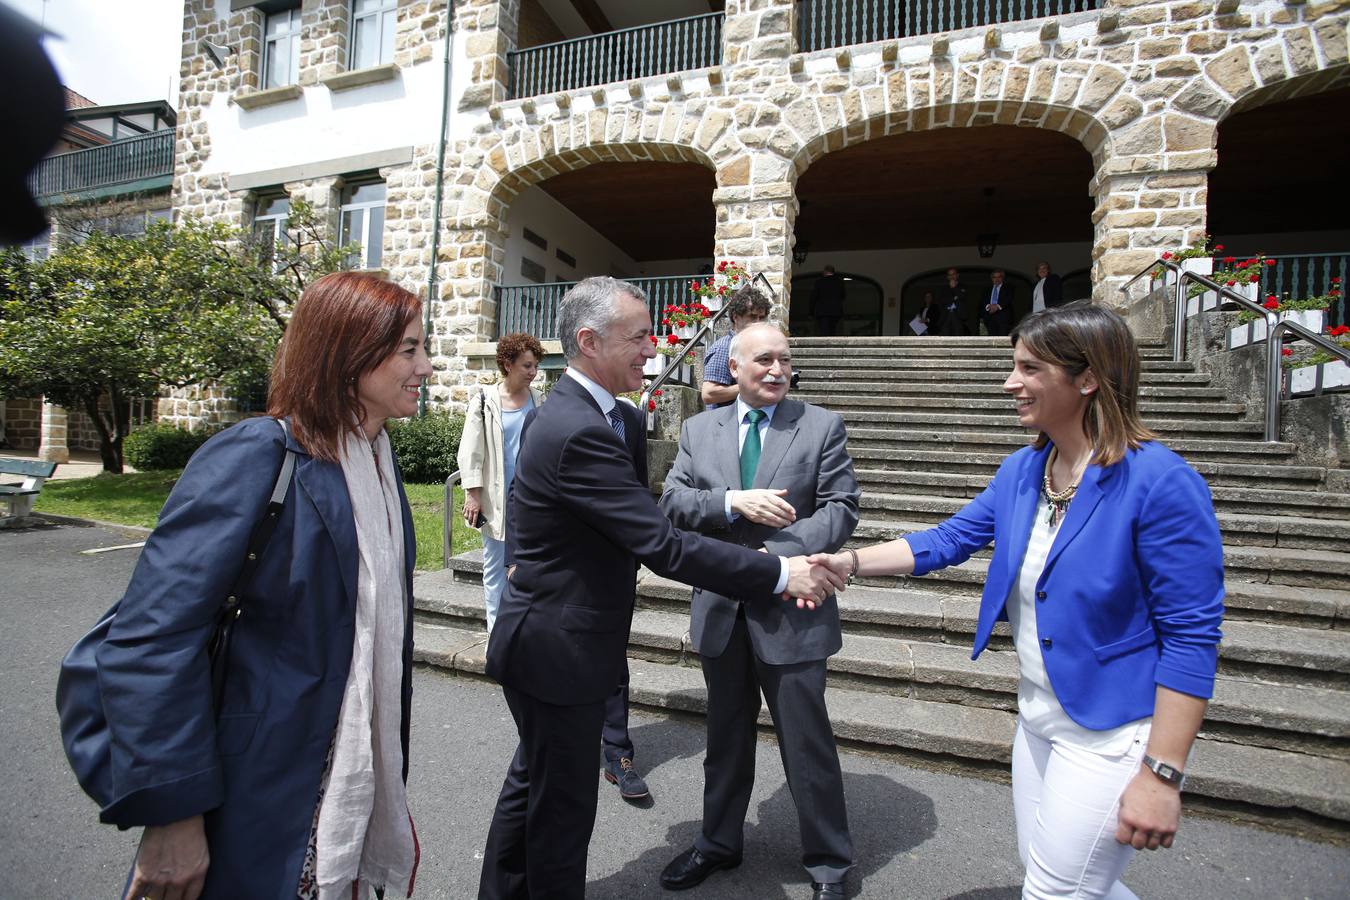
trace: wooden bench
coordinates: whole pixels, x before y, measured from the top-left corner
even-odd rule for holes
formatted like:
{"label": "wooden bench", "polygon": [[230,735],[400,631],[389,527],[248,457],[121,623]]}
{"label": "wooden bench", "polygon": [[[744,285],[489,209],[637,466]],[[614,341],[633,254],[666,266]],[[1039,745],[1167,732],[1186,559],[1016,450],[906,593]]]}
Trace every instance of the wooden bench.
{"label": "wooden bench", "polygon": [[57,463],[24,459],[0,458],[0,476],[22,476],[22,482],[0,484],[0,500],[8,503],[8,514],[0,517],[0,527],[11,527],[23,524],[31,514],[35,502],[46,479],[51,477],[57,467]]}

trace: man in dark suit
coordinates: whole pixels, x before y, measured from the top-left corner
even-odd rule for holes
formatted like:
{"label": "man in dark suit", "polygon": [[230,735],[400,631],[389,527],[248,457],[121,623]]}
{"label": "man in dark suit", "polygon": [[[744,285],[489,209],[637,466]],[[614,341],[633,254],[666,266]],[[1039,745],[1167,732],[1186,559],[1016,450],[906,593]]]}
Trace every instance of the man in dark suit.
{"label": "man in dark suit", "polygon": [[1038,312],[1044,309],[1057,307],[1063,304],[1062,281],[1059,275],[1053,273],[1048,262],[1042,261],[1037,264],[1038,281],[1033,290],[1032,312]]}
{"label": "man in dark suit", "polygon": [[842,279],[835,274],[835,268],[831,265],[825,265],[822,274],[813,285],[811,295],[811,310],[817,326],[817,334],[821,336],[833,336],[836,332],[839,320],[842,316],[845,296],[845,286]]}
{"label": "man in dark suit", "polygon": [[486,673],[501,683],[520,738],[488,832],[479,898],[583,898],[587,851],[597,805],[596,749],[601,737],[606,702],[622,679],[635,592],[634,572],[640,562],[664,576],[710,587],[730,577],[758,597],[784,591],[808,608],[841,584],[839,579],[805,563],[804,557],[782,558],[676,530],[656,507],[648,486],[638,480],[625,434],[638,420],[624,413],[614,394],[640,388],[644,363],[654,354],[646,297],[640,289],[611,278],[594,276],[571,288],[559,307],[559,334],[569,367],[535,415],[522,442],[509,507],[512,565],[487,653]]}
{"label": "man in dark suit", "polygon": [[942,336],[966,336],[975,333],[977,321],[972,300],[968,297],[966,289],[959,281],[959,271],[951,267],[946,271],[947,284],[937,290],[937,305],[941,311],[937,333]]}
{"label": "man in dark suit", "polygon": [[1005,271],[996,268],[991,274],[991,286],[984,299],[981,312],[981,320],[990,336],[1006,336],[1010,333],[1012,325],[1012,307],[1015,291],[1012,285],[1005,284]]}
{"label": "man in dark suit", "polygon": [[[707,745],[702,833],[661,875],[667,889],[693,888],[715,870],[735,866],[741,861],[743,827],[753,785],[757,718],[762,690],[772,717],[786,776],[798,812],[803,864],[812,877],[816,900],[844,897],[843,880],[853,861],[838,754],[825,702],[826,662],[842,644],[839,610],[832,596],[817,611],[800,610],[764,596],[741,596],[735,581],[728,579],[717,590],[693,590],[690,635],[701,659],[708,693]],[[739,388],[737,403],[688,419],[659,505],[675,525],[745,546],[789,553],[835,552],[850,537],[859,518],[859,488],[847,450],[845,426],[839,415],[786,397],[792,368],[788,340],[776,326],[753,325],[736,335],[731,363]]]}

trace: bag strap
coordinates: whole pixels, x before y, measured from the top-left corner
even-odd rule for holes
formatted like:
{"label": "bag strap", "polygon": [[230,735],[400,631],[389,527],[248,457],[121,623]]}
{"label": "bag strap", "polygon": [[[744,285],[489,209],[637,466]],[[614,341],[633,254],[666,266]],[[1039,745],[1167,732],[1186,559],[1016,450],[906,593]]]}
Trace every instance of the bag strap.
{"label": "bag strap", "polygon": [[[296,456],[296,452],[285,446],[285,454],[268,502],[267,510],[264,516],[255,526],[251,534],[244,563],[223,606],[221,619],[226,620],[239,616],[240,599],[244,589],[252,578],[274,532],[292,481]],[[281,419],[276,419],[283,433],[283,447],[289,435],[287,423]]]}

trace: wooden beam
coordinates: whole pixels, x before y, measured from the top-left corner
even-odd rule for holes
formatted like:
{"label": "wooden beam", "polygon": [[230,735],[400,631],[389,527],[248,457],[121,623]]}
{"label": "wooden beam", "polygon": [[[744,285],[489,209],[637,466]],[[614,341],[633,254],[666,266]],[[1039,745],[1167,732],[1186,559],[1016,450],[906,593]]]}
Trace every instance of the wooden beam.
{"label": "wooden beam", "polygon": [[593,34],[599,34],[613,31],[614,27],[609,21],[595,0],[570,0],[571,4]]}

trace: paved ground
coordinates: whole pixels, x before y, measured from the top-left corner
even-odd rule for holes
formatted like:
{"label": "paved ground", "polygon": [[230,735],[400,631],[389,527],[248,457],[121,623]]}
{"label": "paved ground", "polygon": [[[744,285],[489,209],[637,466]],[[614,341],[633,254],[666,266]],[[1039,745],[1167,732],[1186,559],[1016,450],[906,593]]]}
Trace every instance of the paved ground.
{"label": "paved ground", "polygon": [[[62,757],[52,700],[60,655],[119,595],[134,565],[136,550],[83,556],[79,551],[137,540],[112,529],[65,526],[0,533],[0,757],[7,769],[0,781],[0,898],[101,898],[115,896],[133,850],[136,835],[96,824],[96,811],[75,785]],[[876,757],[846,753],[843,759],[847,800],[859,861],[851,881],[855,898],[1016,898],[1020,882],[1008,786],[910,768]],[[496,794],[515,740],[501,693],[488,683],[419,671],[416,682],[411,798],[424,852],[416,897],[458,900],[474,896],[484,839]],[[656,879],[668,859],[691,842],[699,826],[703,734],[696,722],[635,713],[633,727],[640,768],[647,774],[656,798],[649,808],[630,807],[605,783],[590,856],[590,898],[615,900],[663,896]],[[1350,880],[1350,850],[1212,820],[1188,819],[1174,851],[1138,857],[1125,881],[1143,898],[1345,898]],[[809,898],[809,885],[799,865],[795,816],[772,742],[762,742],[758,759],[760,773],[747,824],[745,865],[731,873],[720,873],[686,896],[691,900]]]}
{"label": "paved ground", "polygon": [[[50,480],[67,480],[95,476],[104,471],[99,453],[91,451],[71,451],[69,461],[58,465]],[[37,450],[26,449],[0,449],[0,456],[19,459],[39,460]],[[137,471],[129,466],[125,466],[126,471],[131,472]]]}

